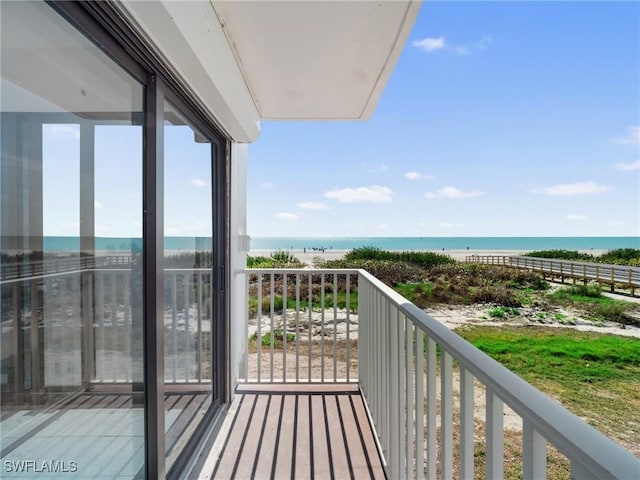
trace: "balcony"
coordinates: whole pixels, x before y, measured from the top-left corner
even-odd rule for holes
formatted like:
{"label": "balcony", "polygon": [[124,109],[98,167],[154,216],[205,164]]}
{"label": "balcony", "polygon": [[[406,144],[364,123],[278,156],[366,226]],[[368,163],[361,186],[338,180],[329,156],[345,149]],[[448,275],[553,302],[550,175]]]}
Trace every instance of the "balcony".
{"label": "balcony", "polygon": [[[275,478],[502,478],[515,470],[523,478],[554,478],[557,463],[573,478],[640,478],[640,460],[452,332],[364,270],[281,269],[243,270],[248,311],[232,360],[242,364],[231,405],[201,473],[202,478],[246,478],[268,476]],[[55,438],[56,458],[83,458],[80,479],[100,473],[121,479],[143,473],[143,408],[137,386],[141,372],[140,319],[137,309],[135,258],[112,258],[33,263],[19,270],[5,270],[2,281],[2,397],[3,461],[35,457],[40,444]],[[164,414],[167,464],[173,464],[188,438],[193,437],[212,400],[211,274],[208,268],[175,269],[164,271]],[[504,424],[505,411],[522,419],[518,426]],[[86,455],[84,440],[93,442],[93,451]]]}
{"label": "balcony", "polygon": [[[331,478],[354,477],[354,465],[361,466],[362,477],[379,475],[372,459],[380,458],[387,478],[504,478],[506,469],[528,480],[549,477],[548,457],[574,479],[640,478],[640,460],[448,329],[364,270],[246,270],[250,311],[247,328],[243,378],[239,382],[234,402],[203,475],[214,473],[214,478],[233,478],[244,464],[243,478],[265,476],[313,478],[315,468],[326,468]],[[355,414],[341,395],[362,403],[372,427],[365,425],[363,413]],[[521,419],[521,426],[505,428],[503,416],[507,408]],[[505,458],[505,439],[521,445],[519,454]],[[360,435],[356,440],[347,440],[347,432],[355,426]],[[376,443],[379,457],[363,446]],[[336,454],[345,455],[344,445],[348,460],[334,461]],[[309,433],[319,424],[321,431]]]}

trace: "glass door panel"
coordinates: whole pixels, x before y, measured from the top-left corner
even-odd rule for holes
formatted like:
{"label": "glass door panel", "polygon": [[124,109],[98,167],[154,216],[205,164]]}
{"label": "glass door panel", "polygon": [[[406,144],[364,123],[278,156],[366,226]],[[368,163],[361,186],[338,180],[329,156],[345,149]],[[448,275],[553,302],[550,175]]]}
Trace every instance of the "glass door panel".
{"label": "glass door panel", "polygon": [[168,101],[165,108],[164,151],[164,245],[165,251],[164,260],[165,390],[166,470],[170,469],[198,428],[212,402],[212,381],[214,373],[212,354],[213,303],[212,272],[213,261],[212,238],[215,233],[212,226],[212,144]]}
{"label": "glass door panel", "polygon": [[43,2],[0,2],[1,114],[0,211],[0,478],[51,478],[67,474],[77,478],[133,478],[145,473],[145,452],[142,361],[143,285],[141,250],[142,228],[142,166],[143,132],[138,119],[142,118],[144,87]]}

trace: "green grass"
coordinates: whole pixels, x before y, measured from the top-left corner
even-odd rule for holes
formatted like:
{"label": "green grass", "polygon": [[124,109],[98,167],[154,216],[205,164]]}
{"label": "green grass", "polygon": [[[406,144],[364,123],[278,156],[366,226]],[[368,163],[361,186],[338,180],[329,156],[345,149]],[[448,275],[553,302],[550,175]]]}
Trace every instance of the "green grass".
{"label": "green grass", "polygon": [[548,297],[554,304],[571,307],[575,308],[585,313],[586,317],[594,321],[610,321],[625,324],[633,323],[632,319],[626,314],[637,308],[633,303],[613,299],[602,295],[599,286],[594,284],[580,285],[559,289]]}
{"label": "green grass", "polygon": [[500,327],[466,326],[456,331],[467,340],[504,365],[530,381],[542,380],[547,381],[556,381],[560,378],[563,383],[574,384],[598,382],[612,380],[626,380],[636,382],[640,387],[640,339],[587,332],[568,331],[563,329],[539,327]]}
{"label": "green grass", "polygon": [[611,438],[636,451],[640,434],[640,424],[637,420],[640,407],[640,339],[587,332],[579,332],[571,329],[542,327],[506,327],[464,326],[455,331],[493,358],[548,395],[558,400],[568,409]]}
{"label": "green grass", "polygon": [[491,308],[488,312],[489,316],[495,318],[502,318],[506,317],[510,315],[514,315],[516,316],[521,314],[521,312],[518,308],[510,307],[499,306]]}
{"label": "green grass", "polygon": [[[275,329],[273,332],[273,336],[274,348],[281,349],[283,346],[283,342],[284,338],[283,331],[279,329]],[[271,343],[271,332],[265,332],[261,337],[261,347],[270,347]],[[257,347],[257,333],[254,333],[249,337],[250,347]],[[289,333],[286,336],[286,342],[295,342],[295,334]]]}
{"label": "green grass", "polygon": [[[336,300],[335,304],[338,309],[347,309],[347,296],[345,291],[339,291],[336,296]],[[275,314],[282,314],[284,310],[284,299],[282,295],[275,295],[273,301]],[[358,296],[357,291],[351,290],[349,297],[349,310],[354,313],[357,313],[358,303]],[[251,296],[248,301],[249,309],[249,315],[255,318],[258,308],[258,301],[256,297]],[[262,297],[262,314],[268,314],[271,312],[271,298],[268,294]],[[334,308],[334,297],[332,292],[325,292],[324,307],[328,309]],[[287,296],[287,310],[294,310],[298,307],[295,297]],[[317,294],[312,302],[312,309],[316,310],[321,308],[321,296]],[[302,297],[299,302],[299,308],[303,310],[307,309],[309,305],[308,299]]]}

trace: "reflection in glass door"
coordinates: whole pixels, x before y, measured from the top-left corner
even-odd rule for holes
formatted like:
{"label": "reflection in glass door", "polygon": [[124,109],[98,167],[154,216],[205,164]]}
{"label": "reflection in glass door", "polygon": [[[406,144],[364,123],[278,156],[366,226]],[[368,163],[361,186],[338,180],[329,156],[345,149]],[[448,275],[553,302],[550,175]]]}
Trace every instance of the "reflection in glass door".
{"label": "reflection in glass door", "polygon": [[74,478],[133,478],[145,473],[143,348],[142,196],[143,131],[139,123],[143,109],[144,87],[43,2],[0,2],[1,91],[0,234],[1,261],[0,287],[0,477],[25,479],[70,476]]}
{"label": "reflection in glass door", "polygon": [[205,418],[205,414],[212,404],[214,367],[212,358],[214,318],[214,303],[212,275],[213,259],[212,164],[212,143],[170,103],[165,103],[164,154],[164,279],[165,289],[164,293],[165,385],[166,471],[170,470]]}

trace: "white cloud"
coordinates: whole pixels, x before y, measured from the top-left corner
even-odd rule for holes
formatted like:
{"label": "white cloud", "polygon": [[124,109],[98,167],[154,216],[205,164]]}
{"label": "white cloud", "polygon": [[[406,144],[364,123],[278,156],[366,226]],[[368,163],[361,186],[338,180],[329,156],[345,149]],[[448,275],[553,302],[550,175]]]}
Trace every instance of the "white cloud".
{"label": "white cloud", "polygon": [[618,138],[617,143],[636,146],[640,145],[640,126],[632,126],[628,127],[626,136]]}
{"label": "white cloud", "polygon": [[588,217],[584,215],[578,214],[570,214],[566,216],[566,219],[572,221],[583,221],[588,219]]}
{"label": "white cloud", "polygon": [[436,38],[425,38],[421,40],[417,40],[412,42],[412,46],[422,49],[429,52],[441,49],[445,47],[445,41],[444,37],[440,37]]}
{"label": "white cloud", "polygon": [[457,223],[449,222],[445,221],[440,223],[440,227],[447,229],[460,228],[464,225],[461,223]]}
{"label": "white cloud", "polygon": [[80,139],[80,133],[79,126],[73,125],[55,124],[57,125],[45,125],[45,134],[48,134],[53,137],[60,139],[65,138]]}
{"label": "white cloud", "polygon": [[486,50],[493,42],[493,40],[491,36],[487,35],[484,35],[475,45],[478,50]]}
{"label": "white cloud", "polygon": [[98,210],[104,209],[103,203],[102,205],[101,202],[97,200],[95,200],[94,203],[94,207],[97,211]]}
{"label": "white cloud", "polygon": [[640,160],[637,160],[639,161],[628,163],[619,163],[614,166],[619,170],[627,171],[630,170],[639,170],[640,168]]}
{"label": "white cloud", "polygon": [[419,40],[412,41],[412,46],[422,49],[427,52],[432,52],[438,50],[446,50],[459,55],[469,55],[474,52],[486,50],[493,42],[492,36],[484,35],[481,39],[474,43],[467,45],[449,45],[443,36],[437,38],[429,37]]}
{"label": "white cloud", "polygon": [[424,195],[428,198],[451,198],[455,199],[470,198],[478,197],[484,194],[484,192],[478,191],[473,191],[465,192],[458,189],[454,187],[448,186],[443,187],[445,188],[440,189],[435,192],[428,192]]}
{"label": "white cloud", "polygon": [[275,217],[282,220],[296,220],[299,218],[298,215],[291,213],[285,212],[281,212],[276,214],[275,213]]}
{"label": "white cloud", "polygon": [[192,179],[191,181],[192,185],[193,185],[200,188],[208,186],[208,184],[205,180],[199,179]]}
{"label": "white cloud", "polygon": [[298,207],[305,210],[328,210],[329,206],[324,203],[320,202],[302,202],[297,204]]}
{"label": "white cloud", "polygon": [[266,181],[262,183],[261,187],[264,189],[270,189],[275,185],[272,182]]}
{"label": "white cloud", "polygon": [[374,186],[365,187],[336,189],[328,191],[323,195],[328,199],[335,199],[342,203],[370,202],[373,203],[386,203],[391,202],[394,192],[388,187],[373,185]]}
{"label": "white cloud", "polygon": [[606,186],[593,181],[589,181],[585,182],[578,182],[570,184],[560,184],[547,187],[538,190],[534,190],[533,193],[541,194],[549,196],[569,196],[587,194],[597,194],[606,192],[612,190],[612,187]]}
{"label": "white cloud", "polygon": [[410,180],[417,180],[432,179],[436,178],[432,175],[428,175],[422,174],[418,172],[412,172],[405,172],[404,177]]}

